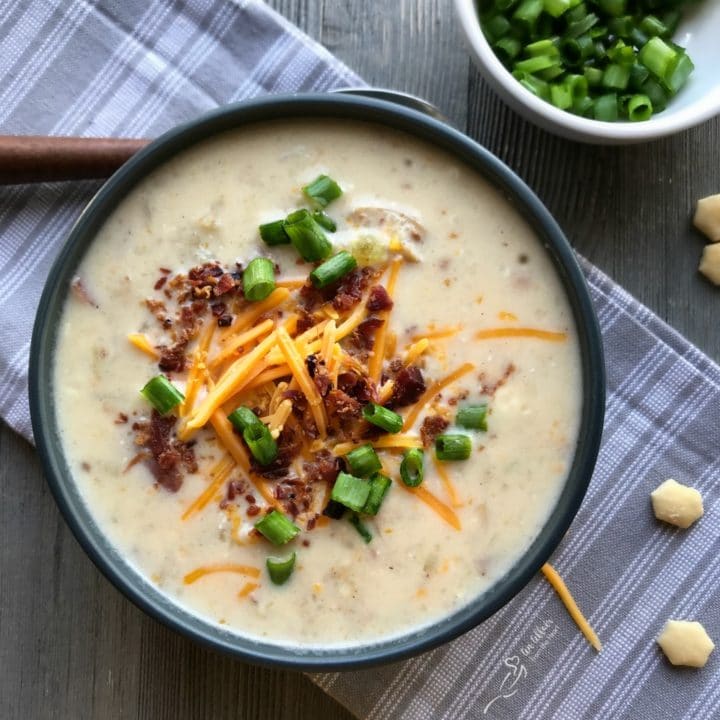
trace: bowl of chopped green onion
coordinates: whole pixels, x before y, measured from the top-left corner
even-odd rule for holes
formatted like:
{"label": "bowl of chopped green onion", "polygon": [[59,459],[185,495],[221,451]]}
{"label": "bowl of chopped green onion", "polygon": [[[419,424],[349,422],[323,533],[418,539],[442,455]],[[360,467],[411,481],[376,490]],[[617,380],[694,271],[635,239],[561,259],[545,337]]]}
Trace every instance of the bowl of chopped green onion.
{"label": "bowl of chopped green onion", "polygon": [[542,128],[573,140],[606,144],[624,144],[656,139],[689,128],[720,113],[720,77],[714,69],[713,60],[717,58],[716,35],[720,22],[720,3],[710,0],[455,0],[455,8],[477,67],[491,86],[512,108]]}

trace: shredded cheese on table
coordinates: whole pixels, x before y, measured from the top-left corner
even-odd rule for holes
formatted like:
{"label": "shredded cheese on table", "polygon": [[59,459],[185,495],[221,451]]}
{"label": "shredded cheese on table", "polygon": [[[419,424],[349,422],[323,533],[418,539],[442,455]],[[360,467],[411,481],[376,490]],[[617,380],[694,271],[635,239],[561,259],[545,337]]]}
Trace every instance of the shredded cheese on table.
{"label": "shredded cheese on table", "polygon": [[570,616],[593,648],[599,653],[602,649],[602,645],[598,637],[581,611],[562,578],[557,572],[551,564],[547,563],[542,566],[541,571],[558,595],[565,606]]}

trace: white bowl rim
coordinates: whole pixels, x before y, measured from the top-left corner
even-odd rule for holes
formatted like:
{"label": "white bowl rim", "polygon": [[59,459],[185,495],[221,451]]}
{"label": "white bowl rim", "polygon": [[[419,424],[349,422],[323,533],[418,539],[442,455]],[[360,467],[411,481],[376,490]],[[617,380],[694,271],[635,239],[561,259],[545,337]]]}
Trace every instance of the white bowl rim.
{"label": "white bowl rim", "polygon": [[705,95],[681,110],[665,115],[654,116],[651,120],[637,123],[623,122],[612,123],[584,118],[554,107],[551,103],[539,98],[516,81],[496,56],[482,31],[476,9],[476,0],[453,0],[467,41],[477,57],[480,71],[493,86],[508,102],[516,107],[522,106],[530,112],[534,121],[549,129],[554,128],[577,139],[595,138],[601,141],[621,143],[657,139],[692,127],[720,114],[720,84]]}

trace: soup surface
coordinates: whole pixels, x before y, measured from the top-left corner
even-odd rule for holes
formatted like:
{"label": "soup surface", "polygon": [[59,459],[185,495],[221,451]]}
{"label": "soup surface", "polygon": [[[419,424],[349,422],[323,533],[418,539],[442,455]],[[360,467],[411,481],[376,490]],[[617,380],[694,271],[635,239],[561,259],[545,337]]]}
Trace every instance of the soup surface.
{"label": "soup surface", "polygon": [[[240,635],[309,646],[364,643],[415,630],[468,603],[504,575],[539,533],[561,490],[575,448],[581,401],[579,352],[573,320],[559,280],[534,233],[498,192],[458,160],[410,136],[371,124],[312,119],[250,126],[204,141],[162,166],[133,190],[108,219],[80,265],[61,319],[53,389],[64,447],[77,484],[96,521],[131,566],[181,606]],[[352,253],[360,266],[321,292],[302,285],[312,269],[291,245],[266,246],[257,227],[313,205],[300,188],[322,173],[334,178],[344,191],[324,209],[338,227],[325,233],[334,248]],[[376,515],[327,502],[348,451],[371,443],[391,484]],[[235,405],[252,408],[273,435],[281,455],[267,467],[252,459],[246,443],[225,418]],[[273,258],[279,287],[260,306],[243,298],[241,270],[257,255]],[[188,399],[162,418],[139,392],[149,379],[163,372]],[[289,543],[276,547],[253,528],[273,507],[301,530]],[[364,420],[360,410],[371,401],[390,407],[405,420],[400,433],[387,433]],[[408,488],[400,478],[400,462],[410,447],[425,450],[422,485]],[[467,436],[472,450],[466,460],[437,460],[436,435]],[[296,552],[294,571],[282,586],[272,582],[265,565],[268,556],[284,559]],[[458,411],[486,406],[485,429],[457,427]],[[290,341],[301,360],[298,369],[285,341]]]}

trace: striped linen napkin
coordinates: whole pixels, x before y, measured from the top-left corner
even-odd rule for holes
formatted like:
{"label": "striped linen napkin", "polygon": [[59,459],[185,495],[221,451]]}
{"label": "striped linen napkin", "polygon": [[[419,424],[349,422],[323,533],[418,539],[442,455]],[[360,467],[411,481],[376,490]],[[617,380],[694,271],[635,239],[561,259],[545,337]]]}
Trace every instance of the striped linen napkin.
{"label": "striped linen napkin", "polygon": [[[312,676],[314,681],[362,718],[403,720],[485,718],[518,719],[633,718],[708,718],[720,716],[720,662],[713,655],[704,671],[673,670],[663,659],[653,641],[667,617],[700,619],[714,638],[720,637],[720,604],[714,598],[720,578],[720,548],[716,531],[720,506],[715,482],[720,408],[720,369],[593,267],[584,266],[602,328],[607,354],[609,393],[604,444],[586,502],[553,559],[606,646],[597,656],[577,631],[548,585],[539,577],[501,611],[478,628],[446,646],[409,661],[370,670]],[[214,106],[265,92],[318,91],[361,82],[351,71],[257,0],[192,0],[181,7],[166,0],[92,4],[84,0],[6,1],[0,21],[0,130],[5,133],[71,134],[151,137]],[[33,315],[48,269],[71,224],[97,187],[96,183],[50,185],[2,190],[0,261],[5,282],[0,293],[0,416],[31,441],[27,401],[27,359]],[[706,516],[688,531],[676,531],[655,522],[649,509],[648,492],[669,476],[696,486],[705,496]]]}

